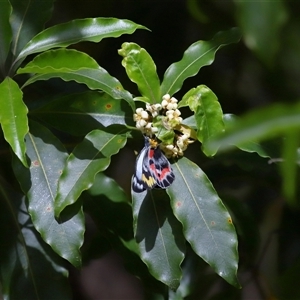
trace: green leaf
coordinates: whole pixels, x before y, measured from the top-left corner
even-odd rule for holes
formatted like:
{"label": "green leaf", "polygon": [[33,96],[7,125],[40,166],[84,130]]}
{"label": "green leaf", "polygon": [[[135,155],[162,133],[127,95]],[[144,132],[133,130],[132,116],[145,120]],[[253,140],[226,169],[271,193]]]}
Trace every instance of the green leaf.
{"label": "green leaf", "polygon": [[23,87],[33,83],[38,80],[49,80],[47,79],[58,77],[66,81],[74,80],[79,83],[83,83],[93,90],[102,90],[116,99],[125,99],[133,108],[134,106],[131,95],[128,91],[124,90],[120,82],[109,74],[106,70],[100,67],[95,60],[86,54],[75,50],[65,49],[59,49],[57,50],[48,51],[39,55],[32,61],[27,64],[24,68],[20,68],[17,73],[19,74],[26,73],[32,73],[36,74],[29,79],[24,85]]}
{"label": "green leaf", "polygon": [[291,130],[300,128],[300,103],[292,105],[276,104],[260,109],[252,111],[247,114],[236,121],[234,126],[220,136],[215,138],[209,142],[208,147],[214,149],[217,147],[224,151],[233,147],[233,145],[244,145],[250,141],[257,141],[257,142],[282,135]]}
{"label": "green leaf", "polygon": [[139,250],[141,258],[146,264],[151,274],[157,279],[167,285],[174,290],[178,288],[182,275],[182,271],[180,267],[184,257],[185,248],[185,244],[180,224],[173,215],[170,207],[168,198],[163,190],[152,190],[152,191],[140,193],[135,193],[132,191],[134,227],[135,238],[139,246]]}
{"label": "green leaf", "polygon": [[191,245],[196,254],[203,258],[215,271],[219,275],[232,285],[239,287],[236,275],[238,266],[237,238],[235,229],[232,223],[232,220],[226,208],[221,201],[208,178],[197,165],[185,158],[182,158],[172,166],[175,176],[175,181],[167,190],[171,200],[171,204],[175,217],[182,223],[184,236]]}
{"label": "green leaf", "polygon": [[28,121],[27,116],[28,110],[22,99],[23,95],[18,85],[15,81],[8,77],[0,84],[0,123],[6,140],[10,145],[12,149],[25,167],[27,164],[25,153],[26,149],[24,139],[28,131]]}
{"label": "green leaf", "polygon": [[161,102],[160,87],[160,82],[156,71],[156,67],[154,61],[146,50],[138,45],[134,43],[123,43],[122,48],[117,52],[123,57],[122,64],[126,71],[128,76],[131,81],[137,84],[139,90],[142,96],[138,98],[140,102],[141,101],[147,102],[152,104],[156,103]]}
{"label": "green leaf", "polygon": [[30,169],[26,169],[15,160],[13,165],[15,175],[20,183],[22,189],[27,196],[28,200],[28,210],[31,216],[33,224],[46,243],[50,245],[54,251],[67,260],[76,267],[81,267],[81,259],[80,248],[83,242],[83,237],[85,229],[84,217],[82,209],[77,206],[70,209],[65,219],[61,218],[57,221],[54,215],[54,200],[56,193],[59,178],[64,166],[67,157],[67,153],[60,141],[47,129],[37,123],[33,122],[30,125],[30,131],[26,138],[27,154],[31,163]]}
{"label": "green leaf", "polygon": [[99,228],[102,234],[105,231],[110,231],[105,234],[106,239],[108,234],[109,235],[113,233],[115,235],[112,240],[108,239],[110,243],[114,238],[118,240],[117,244],[121,243],[123,244],[122,240],[133,240],[132,217],[132,213],[130,200],[122,188],[111,178],[102,173],[98,173],[95,177],[94,185],[88,190],[88,194],[92,197],[87,197],[84,202],[85,206],[93,212],[94,219],[100,224],[101,228]]}
{"label": "green leaf", "polygon": [[12,52],[14,56],[17,56],[30,39],[42,30],[43,30],[45,22],[49,20],[52,14],[53,0],[25,0],[21,1],[17,0],[9,0],[13,8],[12,15],[10,20],[13,31],[13,39]]}
{"label": "green leaf", "polygon": [[[235,146],[242,150],[246,152],[252,153],[255,152],[262,157],[267,158],[271,157],[268,155],[262,146],[257,142],[252,140],[244,143],[242,145],[236,144]],[[235,126],[235,122],[240,118],[232,114],[224,114],[223,118],[225,126],[225,131],[226,131]]]}
{"label": "green leaf", "polygon": [[202,142],[202,149],[204,153],[208,156],[212,156],[216,153],[217,149],[207,149],[206,145],[209,140],[224,131],[223,113],[220,105],[216,96],[209,88],[204,85],[201,85],[197,87],[192,89],[184,95],[178,106],[179,108],[188,105],[195,114],[195,118],[197,126],[197,137],[200,142]]}
{"label": "green leaf", "polygon": [[77,146],[70,155],[62,172],[59,182],[57,194],[55,201],[55,215],[58,217],[64,208],[76,202],[82,192],[90,188],[94,181],[95,175],[99,172],[103,171],[110,165],[110,157],[118,152],[125,144],[127,139],[127,135],[122,133],[114,134],[98,130],[94,130],[86,136],[82,143]]}
{"label": "green leaf", "polygon": [[130,202],[126,194],[122,188],[118,185],[116,181],[102,173],[98,173],[96,176],[95,181],[93,185],[89,190],[89,194],[94,196],[97,195],[103,195],[105,196],[112,201],[116,203],[125,203],[129,205],[130,205]]}
{"label": "green leaf", "polygon": [[[99,231],[99,238],[94,244],[96,257],[99,257],[99,249],[103,250],[104,242],[121,256],[126,270],[135,275],[143,284],[143,291],[146,299],[157,299],[158,294],[164,294],[166,290],[165,285],[151,276],[146,266],[141,260],[138,254],[138,247],[133,235],[132,221],[132,209],[128,197],[125,193],[114,180],[106,176],[102,173],[98,173],[92,186],[85,195],[84,204],[85,211],[91,216]],[[154,294],[156,297],[152,297]]]}
{"label": "green leaf", "polygon": [[80,19],[61,24],[48,28],[35,36],[24,48],[19,55],[18,59],[28,56],[30,54],[41,52],[57,47],[66,47],[72,44],[78,43],[82,41],[99,42],[104,38],[114,37],[115,38],[125,34],[131,34],[138,29],[148,29],[145,27],[137,24],[132,21],[112,18],[90,18],[86,19]]}
{"label": "green leaf", "polygon": [[298,184],[297,177],[297,172],[300,167],[296,164],[298,155],[297,151],[299,146],[300,139],[299,138],[299,129],[294,129],[287,132],[286,137],[283,143],[283,151],[282,155],[283,159],[283,163],[281,165],[281,175],[283,183],[282,184],[283,194],[285,195],[286,199],[291,206],[295,207],[299,206],[298,200],[296,194]]}
{"label": "green leaf", "polygon": [[96,91],[86,91],[81,93],[73,94],[62,97],[48,103],[44,106],[35,110],[31,111],[30,115],[34,116],[60,130],[68,132],[74,135],[84,135],[93,130],[102,127],[101,124],[106,127],[112,125],[133,125],[132,109],[127,102],[121,99],[115,99],[105,93]]}
{"label": "green leaf", "polygon": [[1,226],[0,245],[0,268],[1,296],[5,299],[69,299],[71,298],[70,288],[67,280],[68,272],[64,266],[64,262],[41,238],[39,234],[33,226],[25,204],[25,197],[12,190],[10,186],[0,179],[0,222]]}
{"label": "green leaf", "polygon": [[227,31],[217,33],[211,41],[200,41],[196,42],[189,47],[184,53],[182,60],[178,62],[172,64],[165,72],[163,81],[161,85],[161,91],[162,95],[168,94],[173,95],[180,89],[185,79],[196,75],[203,66],[210,65],[214,61],[214,57],[217,50],[226,45],[231,43],[235,43],[239,41],[241,36],[239,31],[237,28],[233,28]]}
{"label": "green leaf", "polygon": [[243,33],[244,40],[247,46],[256,53],[259,58],[269,66],[274,65],[276,56],[280,47],[280,31],[288,18],[288,13],[284,1],[279,0],[277,1],[243,1],[235,0],[237,22]]}
{"label": "green leaf", "polygon": [[[12,8],[9,1],[7,0],[2,0],[4,1],[0,1],[0,42],[1,40],[0,47],[0,75],[4,76],[5,75],[5,64],[7,56],[9,52],[10,46],[12,39],[12,31],[9,20],[12,10]],[[1,78],[0,76],[0,80],[1,82]]]}

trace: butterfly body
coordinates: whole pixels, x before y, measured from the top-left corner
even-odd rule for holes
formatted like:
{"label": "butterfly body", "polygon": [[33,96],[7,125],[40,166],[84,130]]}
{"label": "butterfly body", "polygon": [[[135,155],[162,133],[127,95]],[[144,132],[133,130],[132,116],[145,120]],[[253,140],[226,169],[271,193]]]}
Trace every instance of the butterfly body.
{"label": "butterfly body", "polygon": [[163,153],[159,147],[158,143],[156,141],[145,136],[145,145],[138,156],[136,162],[136,168],[135,173],[133,177],[132,183],[132,187],[133,191],[139,193],[151,189],[156,188],[160,188],[164,189],[171,185],[175,178],[172,168],[168,160]]}

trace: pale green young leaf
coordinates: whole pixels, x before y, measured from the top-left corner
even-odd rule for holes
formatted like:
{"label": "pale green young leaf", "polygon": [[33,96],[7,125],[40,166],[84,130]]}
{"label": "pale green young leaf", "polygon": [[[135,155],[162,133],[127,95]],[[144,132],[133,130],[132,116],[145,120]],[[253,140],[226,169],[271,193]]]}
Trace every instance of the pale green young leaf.
{"label": "pale green young leaf", "polygon": [[26,155],[25,157],[26,147],[24,140],[25,136],[28,132],[28,121],[27,116],[28,110],[26,106],[23,101],[23,94],[18,85],[13,79],[7,77],[0,85],[0,123],[6,140],[10,145],[13,151],[24,165],[27,166]]}
{"label": "pale green young leaf", "polygon": [[134,43],[123,43],[122,48],[117,52],[123,57],[122,64],[126,71],[129,78],[132,82],[136,83],[140,92],[142,96],[137,99],[140,101],[148,102],[152,104],[156,103],[161,102],[160,95],[160,82],[156,71],[156,67],[154,61],[146,50],[138,45]]}
{"label": "pale green young leaf", "polygon": [[202,150],[206,155],[211,156],[216,153],[217,149],[207,149],[206,145],[208,141],[212,138],[216,136],[224,131],[223,113],[219,102],[216,96],[209,88],[204,85],[201,85],[197,87],[192,89],[185,94],[182,99],[179,103],[178,107],[189,106],[194,113],[195,118],[197,127],[197,137],[200,142],[202,142]]}

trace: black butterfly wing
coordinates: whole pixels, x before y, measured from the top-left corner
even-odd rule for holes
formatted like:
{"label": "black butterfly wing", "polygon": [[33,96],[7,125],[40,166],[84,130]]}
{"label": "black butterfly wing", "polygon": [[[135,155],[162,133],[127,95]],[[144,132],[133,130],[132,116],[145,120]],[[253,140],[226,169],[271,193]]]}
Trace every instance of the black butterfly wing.
{"label": "black butterfly wing", "polygon": [[152,175],[156,180],[156,187],[162,188],[164,189],[170,186],[173,182],[175,178],[171,165],[168,160],[159,148],[153,148],[149,150],[148,155],[148,160],[149,170]]}
{"label": "black butterfly wing", "polygon": [[147,189],[151,189],[155,187],[156,183],[156,181],[149,169],[149,155],[150,147],[146,144],[144,148],[142,150],[137,158],[136,162],[135,173],[132,180],[132,190],[137,193],[141,193]]}

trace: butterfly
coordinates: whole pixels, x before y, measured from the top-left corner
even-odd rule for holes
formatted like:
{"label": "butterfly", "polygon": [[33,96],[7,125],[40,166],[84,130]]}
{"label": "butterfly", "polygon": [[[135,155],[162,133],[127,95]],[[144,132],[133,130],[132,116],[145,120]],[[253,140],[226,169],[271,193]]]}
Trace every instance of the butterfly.
{"label": "butterfly", "polygon": [[145,145],[138,156],[136,162],[135,174],[134,174],[132,182],[132,190],[137,193],[141,193],[141,192],[155,188],[160,188],[165,189],[171,185],[175,178],[172,168],[168,160],[163,153],[159,147],[158,142],[144,135],[145,141]]}

